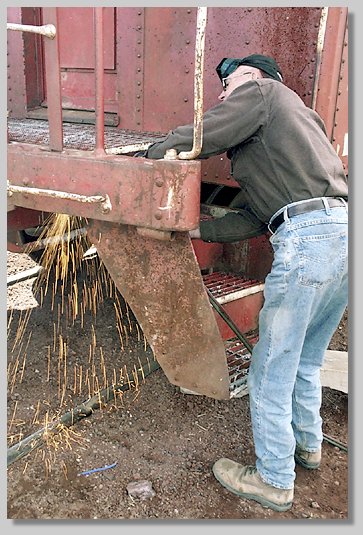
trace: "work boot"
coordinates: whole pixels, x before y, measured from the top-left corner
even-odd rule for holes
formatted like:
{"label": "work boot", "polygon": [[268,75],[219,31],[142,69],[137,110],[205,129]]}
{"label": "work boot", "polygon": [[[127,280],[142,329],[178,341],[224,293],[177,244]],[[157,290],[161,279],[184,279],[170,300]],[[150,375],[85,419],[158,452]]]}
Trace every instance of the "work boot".
{"label": "work boot", "polygon": [[309,452],[300,448],[297,444],[296,446],[295,453],[295,460],[298,464],[307,469],[315,469],[319,468],[321,460],[321,450],[314,452]]}
{"label": "work boot", "polygon": [[246,499],[251,499],[259,502],[262,506],[267,507],[279,512],[284,512],[291,508],[294,493],[293,489],[280,489],[266,483],[262,479],[257,470],[254,466],[244,466],[226,458],[221,458],[214,464],[212,469],[215,477],[225,488],[239,496]]}

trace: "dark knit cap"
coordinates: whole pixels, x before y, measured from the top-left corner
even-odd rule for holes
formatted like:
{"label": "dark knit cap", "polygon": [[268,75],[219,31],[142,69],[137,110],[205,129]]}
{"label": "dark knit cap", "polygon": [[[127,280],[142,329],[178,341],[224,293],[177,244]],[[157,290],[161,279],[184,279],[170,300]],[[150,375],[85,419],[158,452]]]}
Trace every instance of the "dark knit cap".
{"label": "dark knit cap", "polygon": [[222,79],[227,77],[237,68],[242,65],[246,65],[257,68],[264,72],[275,80],[282,81],[283,79],[281,70],[273,58],[259,54],[252,54],[252,55],[239,59],[227,58],[223,58],[221,62],[217,66],[216,70],[221,81]]}

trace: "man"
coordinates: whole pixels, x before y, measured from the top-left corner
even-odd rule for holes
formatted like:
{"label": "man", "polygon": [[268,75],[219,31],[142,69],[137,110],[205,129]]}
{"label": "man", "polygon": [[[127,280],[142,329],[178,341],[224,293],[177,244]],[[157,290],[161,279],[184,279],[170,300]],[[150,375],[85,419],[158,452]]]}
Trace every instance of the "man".
{"label": "man", "polygon": [[[347,213],[347,182],[341,162],[328,139],[322,119],[303,103],[296,93],[283,84],[281,71],[273,58],[257,54],[240,59],[224,58],[216,69],[223,86],[219,104],[205,112],[203,120],[203,143],[200,159],[226,152],[231,162],[232,175],[241,187],[244,209],[229,219],[201,222],[199,229],[190,235],[208,241],[235,241],[270,230],[274,257],[271,271],[265,281],[264,304],[259,317],[259,340],[253,351],[248,379],[251,417],[256,457],[256,466],[244,466],[232,460],[220,459],[213,466],[213,474],[224,487],[243,498],[252,499],[277,511],[286,511],[292,506],[295,480],[295,461],[307,469],[318,469],[321,460],[322,430],[320,369],[323,363],[324,354],[346,308],[348,292]],[[192,148],[193,125],[176,127],[163,141],[153,144],[144,156],[161,159],[167,150],[188,151]]]}

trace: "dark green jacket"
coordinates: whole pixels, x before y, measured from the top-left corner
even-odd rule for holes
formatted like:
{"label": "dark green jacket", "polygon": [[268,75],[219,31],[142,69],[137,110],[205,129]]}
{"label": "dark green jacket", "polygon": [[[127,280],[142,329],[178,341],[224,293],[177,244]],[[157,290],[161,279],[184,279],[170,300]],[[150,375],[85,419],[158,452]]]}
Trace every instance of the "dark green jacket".
{"label": "dark green jacket", "polygon": [[[227,99],[207,111],[203,117],[203,143],[200,158],[206,158],[225,152],[231,161],[231,173],[240,186],[243,193],[242,205],[246,206],[251,217],[240,224],[240,231],[252,235],[266,231],[266,225],[274,213],[282,207],[292,202],[322,196],[348,196],[347,181],[341,161],[327,137],[323,121],[316,112],[306,106],[297,94],[282,83],[271,79],[259,79],[255,81],[249,81],[235,89]],[[147,151],[147,158],[162,159],[167,149],[174,148],[179,152],[191,150],[193,139],[193,125],[184,125],[172,130],[163,141],[153,144]],[[217,235],[207,235],[210,231],[210,221],[205,234],[201,223],[202,238],[208,241],[232,241],[231,239],[219,240]]]}

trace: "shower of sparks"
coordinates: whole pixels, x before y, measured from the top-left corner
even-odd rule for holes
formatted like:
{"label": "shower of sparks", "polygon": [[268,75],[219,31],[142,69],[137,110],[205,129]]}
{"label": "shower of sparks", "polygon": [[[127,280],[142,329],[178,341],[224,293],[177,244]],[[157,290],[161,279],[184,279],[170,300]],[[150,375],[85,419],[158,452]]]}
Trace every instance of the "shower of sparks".
{"label": "shower of sparks", "polygon": [[[50,339],[45,341],[44,349],[45,353],[46,371],[42,386],[48,391],[49,400],[34,400],[30,408],[33,412],[26,423],[15,416],[19,410],[19,401],[15,401],[12,415],[8,420],[8,442],[11,446],[31,433],[31,428],[41,425],[46,430],[50,424],[67,405],[75,406],[80,399],[91,398],[110,386],[114,389],[113,405],[116,409],[124,394],[115,387],[127,383],[136,396],[141,382],[145,379],[141,366],[128,372],[126,366],[114,366],[115,355],[106,355],[97,331],[96,316],[105,299],[113,299],[114,317],[109,327],[117,330],[120,346],[119,351],[123,352],[129,343],[129,335],[136,333],[138,342],[142,342],[145,355],[148,348],[146,338],[127,304],[122,298],[103,264],[96,255],[85,257],[85,253],[91,246],[83,229],[85,222],[82,218],[60,214],[52,214],[37,241],[30,244],[27,253],[37,249],[38,241],[48,240],[39,263],[44,267],[33,286],[33,292],[37,297],[40,308],[44,303],[46,297],[50,291],[50,303],[53,317],[48,318],[52,333]],[[14,312],[10,311],[8,321],[8,339],[12,333],[12,345],[9,349],[8,378],[8,393],[13,396],[18,386],[26,380],[26,370],[29,365],[30,344],[32,335],[27,329],[32,309],[18,311],[17,329],[14,334]],[[80,434],[64,426],[57,434],[45,432],[43,437],[45,444],[33,459],[41,459],[48,475],[57,452],[71,449],[74,444],[80,445],[82,441]],[[91,320],[88,355],[79,354],[79,349],[68,346],[69,330],[73,327],[80,328],[82,333]],[[104,407],[100,396],[99,407]],[[65,464],[63,469],[66,476],[67,470]],[[79,232],[74,239],[75,230]],[[82,364],[76,361],[82,358]]]}

